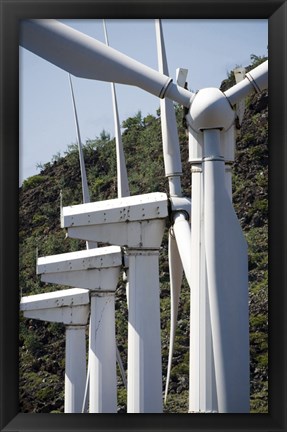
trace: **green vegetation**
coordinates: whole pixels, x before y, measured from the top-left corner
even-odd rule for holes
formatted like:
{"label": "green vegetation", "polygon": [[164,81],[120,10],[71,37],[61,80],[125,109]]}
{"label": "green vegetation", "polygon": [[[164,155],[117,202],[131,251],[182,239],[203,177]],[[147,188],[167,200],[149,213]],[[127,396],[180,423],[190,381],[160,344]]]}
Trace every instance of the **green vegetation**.
{"label": "green vegetation", "polygon": [[[251,404],[252,412],[261,413],[268,412],[268,191],[268,92],[248,98],[244,120],[237,137],[236,156],[233,171],[233,202],[249,246],[250,318],[250,346]],[[35,271],[37,253],[41,256],[85,249],[85,242],[65,238],[65,233],[60,227],[60,191],[62,195],[63,206],[82,203],[78,149],[76,144],[71,144],[63,156],[57,154],[51,162],[41,165],[41,174],[28,178],[20,189],[19,242],[20,293],[27,295],[64,288],[59,286],[45,284],[41,282]],[[19,351],[20,355],[20,411],[25,412],[63,412],[65,349],[64,326],[26,319],[20,315]],[[164,175],[160,122],[160,109],[155,115],[150,114],[144,118],[140,111],[123,122],[123,142],[131,193],[136,194],[158,191],[168,192],[167,181]],[[84,147],[84,154],[91,198],[95,201],[117,197],[115,140],[104,129],[98,138],[87,141]],[[189,320],[190,290],[184,279],[179,308],[179,313],[170,390],[165,412],[172,413],[187,412],[188,404]],[[160,254],[161,322],[163,361],[163,374],[165,378],[168,358],[170,316],[169,283],[166,229]],[[124,281],[120,279],[116,294],[116,328],[118,345],[125,368],[127,365],[127,310]],[[185,195],[190,196],[190,169],[188,161],[188,140],[183,121],[183,109],[176,105],[183,169],[182,185]],[[118,373],[118,400],[119,412],[126,412],[126,391]],[[223,90],[234,83],[232,71],[222,85]],[[252,55],[252,67],[265,59]]]}
{"label": "green vegetation", "polygon": [[22,187],[23,190],[32,189],[43,183],[47,180],[47,176],[36,175],[31,177],[30,177],[25,180],[24,181]]}

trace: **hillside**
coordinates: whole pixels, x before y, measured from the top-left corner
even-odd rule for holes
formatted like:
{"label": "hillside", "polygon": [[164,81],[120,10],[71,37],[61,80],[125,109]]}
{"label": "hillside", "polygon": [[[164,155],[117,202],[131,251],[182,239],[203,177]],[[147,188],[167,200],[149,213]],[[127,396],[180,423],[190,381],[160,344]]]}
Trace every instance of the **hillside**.
{"label": "hillside", "polygon": [[[262,413],[268,411],[268,195],[268,92],[259,95],[255,95],[246,100],[246,109],[242,127],[238,132],[236,158],[233,169],[233,199],[235,208],[246,237],[249,247],[251,390],[251,402],[252,412]],[[64,156],[56,156],[42,167],[39,174],[24,181],[20,191],[19,219],[20,273],[20,288],[22,296],[64,288],[60,286],[44,284],[35,273],[36,253],[41,256],[85,249],[85,242],[65,238],[65,232],[60,227],[60,190],[64,206],[81,203],[81,184],[77,145],[71,144]],[[20,369],[20,411],[25,412],[48,413],[53,412],[63,412],[63,406],[65,346],[64,329],[62,325],[24,319],[20,313],[19,361]],[[123,122],[123,141],[126,158],[131,195],[158,191],[167,192],[167,183],[164,173],[159,112],[143,118],[140,112]],[[84,148],[84,155],[92,201],[117,198],[115,141],[104,130],[97,139],[87,141]],[[190,295],[188,286],[184,280],[179,312],[179,318],[168,402],[165,408],[166,412],[187,412],[188,398],[189,305]],[[163,241],[160,257],[161,317],[163,364],[163,374],[166,375],[169,338],[169,317],[170,313],[167,247],[167,229]],[[124,282],[120,280],[116,294],[116,311],[117,341],[125,366],[127,357],[127,312]],[[183,177],[182,182],[185,195],[190,197],[190,169],[188,161],[188,138],[182,121],[183,115],[181,107],[177,107],[177,115],[183,167]],[[119,376],[119,389],[118,394],[119,412],[126,412],[126,392]],[[224,90],[235,82],[232,72],[220,87]],[[253,67],[261,59],[253,55]]]}

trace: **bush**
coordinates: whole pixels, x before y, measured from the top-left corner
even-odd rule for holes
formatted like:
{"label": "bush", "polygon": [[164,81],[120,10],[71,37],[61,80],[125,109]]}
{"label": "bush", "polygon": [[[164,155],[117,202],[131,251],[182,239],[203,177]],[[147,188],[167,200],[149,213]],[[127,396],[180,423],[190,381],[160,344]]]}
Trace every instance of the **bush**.
{"label": "bush", "polygon": [[36,175],[31,177],[30,177],[25,180],[24,181],[22,186],[23,190],[33,189],[34,188],[41,184],[45,183],[47,181],[48,177],[49,176]]}

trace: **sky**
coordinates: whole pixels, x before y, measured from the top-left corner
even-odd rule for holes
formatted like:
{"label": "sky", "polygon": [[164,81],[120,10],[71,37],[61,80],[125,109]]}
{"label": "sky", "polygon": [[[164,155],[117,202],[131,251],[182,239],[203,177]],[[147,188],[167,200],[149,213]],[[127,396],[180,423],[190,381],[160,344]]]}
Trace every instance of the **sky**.
{"label": "sky", "polygon": [[[163,19],[162,24],[169,71],[169,76],[176,80],[176,68],[188,68],[188,88],[193,91],[208,87],[218,87],[229,72],[238,66],[249,66],[251,53],[260,56],[268,54],[268,20],[185,20]],[[20,148],[19,171],[19,185],[27,178],[40,172],[39,166],[51,161],[53,157],[59,155],[63,156],[69,145],[77,142],[72,102],[68,77],[68,73],[20,47],[19,51],[20,65],[20,92],[19,96],[20,124],[19,144]],[[114,137],[114,122],[113,117],[111,87],[109,83],[72,77],[82,142],[99,137],[103,129]],[[154,20],[112,19],[106,21],[110,46],[154,69],[158,69]],[[135,87],[117,84],[116,89],[120,122],[136,115],[139,110],[144,118],[148,114],[156,115],[156,111],[159,107],[159,98]],[[64,23],[104,43],[103,24],[101,20],[60,20]]]}

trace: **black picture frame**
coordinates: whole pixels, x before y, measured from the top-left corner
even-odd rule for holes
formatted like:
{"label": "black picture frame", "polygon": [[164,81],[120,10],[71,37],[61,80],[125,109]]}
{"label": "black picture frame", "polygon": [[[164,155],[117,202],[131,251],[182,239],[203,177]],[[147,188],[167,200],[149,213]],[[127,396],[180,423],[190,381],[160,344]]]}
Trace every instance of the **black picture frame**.
{"label": "black picture frame", "polygon": [[[1,90],[0,195],[1,202],[0,211],[0,279],[1,336],[0,421],[1,431],[106,431],[222,431],[286,431],[287,427],[286,332],[286,268],[287,184],[286,179],[287,157],[286,127],[287,115],[286,103],[287,27],[287,0],[195,0],[153,0],[134,1],[62,0],[56,1],[0,0],[1,58]],[[270,285],[269,292],[269,414],[222,414],[212,415],[162,414],[112,415],[78,414],[59,415],[19,413],[18,390],[18,334],[19,293],[18,288],[18,206],[19,118],[19,55],[18,40],[20,19],[35,18],[206,18],[269,19],[269,95],[270,119],[269,123],[270,151],[269,199],[270,207],[269,230]]]}

